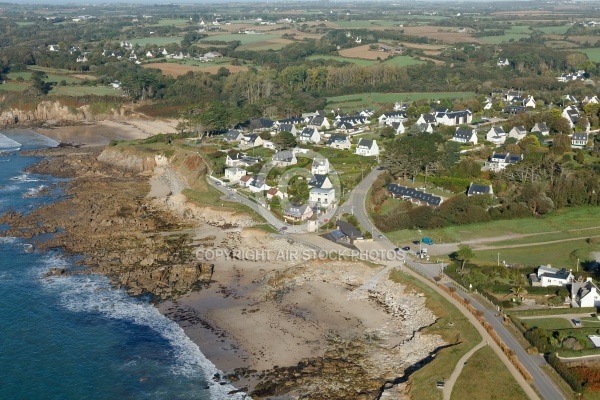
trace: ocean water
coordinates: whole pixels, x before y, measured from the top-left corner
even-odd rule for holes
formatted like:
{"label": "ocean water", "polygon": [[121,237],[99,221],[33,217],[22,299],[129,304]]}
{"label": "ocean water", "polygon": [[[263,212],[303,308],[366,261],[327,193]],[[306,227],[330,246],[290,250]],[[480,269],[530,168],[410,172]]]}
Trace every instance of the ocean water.
{"label": "ocean water", "polygon": [[[144,299],[128,297],[124,291],[112,288],[103,276],[42,277],[50,268],[69,266],[72,261],[58,252],[52,253],[28,252],[27,240],[0,237],[0,386],[0,399],[237,399],[245,396],[227,394],[235,389],[228,384],[222,385],[211,380],[217,369],[186,336],[178,325],[164,317]],[[52,177],[27,174],[22,170],[38,160],[33,157],[20,156],[18,150],[56,146],[56,141],[34,133],[22,131],[9,131],[0,133],[0,214],[10,210],[27,212],[46,202],[56,201],[61,192],[53,190],[43,196],[32,196],[45,187],[52,187],[58,180]]]}

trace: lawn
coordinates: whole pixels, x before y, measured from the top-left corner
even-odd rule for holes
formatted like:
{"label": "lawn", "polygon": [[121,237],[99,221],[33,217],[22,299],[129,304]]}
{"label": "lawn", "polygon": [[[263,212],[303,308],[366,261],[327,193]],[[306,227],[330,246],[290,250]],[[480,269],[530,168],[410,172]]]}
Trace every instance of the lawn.
{"label": "lawn", "polygon": [[55,86],[50,93],[52,95],[58,95],[71,96],[75,97],[88,95],[103,96],[121,96],[121,92],[111,87],[103,86]]}
{"label": "lawn", "polygon": [[180,26],[185,25],[189,22],[191,22],[187,19],[160,19],[159,23],[154,24],[150,24],[146,26],[148,27],[157,26]]}
{"label": "lawn", "polygon": [[417,60],[411,57],[407,56],[394,56],[394,57],[390,59],[386,59],[383,63],[385,65],[390,65],[402,67],[412,65],[422,64],[426,63],[426,62],[419,60]]}
{"label": "lawn", "polygon": [[503,363],[489,346],[485,346],[473,354],[468,360],[456,382],[452,392],[451,399],[461,400],[464,399],[509,399],[513,400],[528,399],[528,397]]}
{"label": "lawn", "polygon": [[504,42],[508,42],[512,40],[517,41],[522,38],[526,38],[530,36],[532,31],[529,28],[529,26],[523,25],[517,25],[505,30],[505,34],[501,36],[491,36],[481,37],[480,39],[489,43],[495,44],[499,44]]}
{"label": "lawn", "polygon": [[200,40],[200,43],[208,41],[223,41],[227,42],[236,41],[240,41],[242,45],[247,44],[251,44],[263,42],[278,38],[281,38],[281,35],[273,34],[217,34],[219,35],[210,36]]}
{"label": "lawn", "polygon": [[378,93],[367,93],[330,97],[327,99],[329,108],[333,105],[339,106],[343,108],[345,103],[360,103],[369,106],[382,103],[392,104],[398,101],[410,102],[422,99],[433,100],[437,100],[447,98],[470,98],[475,97],[475,93],[471,92],[425,92],[403,93]]}
{"label": "lawn", "polygon": [[536,27],[532,27],[532,30],[542,31],[546,34],[551,35],[562,35],[566,34],[566,33],[570,27],[569,25],[560,25],[562,26],[558,26]]}
{"label": "lawn", "polygon": [[6,82],[8,83],[1,84],[0,87],[0,91],[7,91],[18,92],[23,91],[29,87],[29,85],[25,83],[20,83]]}
{"label": "lawn", "polygon": [[585,53],[588,57],[590,61],[595,62],[600,62],[600,48],[590,48],[586,49],[580,49],[576,50]]}
{"label": "lawn", "polygon": [[[449,378],[460,358],[482,340],[480,334],[460,311],[446,300],[443,296],[415,278],[398,271],[393,271],[390,275],[390,279],[401,284],[414,287],[416,291],[426,294],[426,305],[438,318],[435,324],[421,331],[426,334],[440,335],[448,344],[455,344],[452,346],[444,349],[439,352],[431,363],[430,363],[410,376],[410,398],[419,399],[442,399],[442,392],[436,387],[436,383]],[[478,374],[472,374],[469,379],[471,385],[477,384],[480,378]]]}
{"label": "lawn", "polygon": [[[47,73],[47,78],[44,80],[47,82],[55,82],[57,83],[63,80],[68,84],[74,83],[78,83],[82,81],[80,78],[76,78],[68,75],[60,75],[49,73]],[[25,81],[31,80],[32,72],[12,72],[6,75],[9,80],[15,80],[20,77]]]}
{"label": "lawn", "polygon": [[137,44],[140,46],[152,45],[163,46],[173,43],[180,43],[184,37],[178,36],[169,37],[163,36],[157,36],[155,37],[137,38],[126,40],[133,44]]}
{"label": "lawn", "polygon": [[[553,214],[544,218],[524,218],[509,220],[502,220],[483,223],[451,226],[444,228],[429,230],[423,230],[423,236],[429,236],[445,242],[457,242],[515,234],[530,234],[596,227],[600,226],[598,218],[599,207],[578,207],[576,208],[567,208],[553,212]],[[414,236],[414,231],[402,230],[387,234],[396,241],[408,240]]]}
{"label": "lawn", "polygon": [[320,59],[325,60],[331,60],[341,62],[347,62],[355,64],[361,66],[370,66],[380,62],[376,60],[371,60],[355,58],[351,58],[339,56],[317,55],[313,55],[306,58],[309,60],[316,60]]}
{"label": "lawn", "polygon": [[541,318],[537,319],[521,319],[521,322],[527,325],[532,328],[535,327],[542,328],[548,330],[564,329],[568,329],[573,327],[571,323],[567,319],[563,318]]}

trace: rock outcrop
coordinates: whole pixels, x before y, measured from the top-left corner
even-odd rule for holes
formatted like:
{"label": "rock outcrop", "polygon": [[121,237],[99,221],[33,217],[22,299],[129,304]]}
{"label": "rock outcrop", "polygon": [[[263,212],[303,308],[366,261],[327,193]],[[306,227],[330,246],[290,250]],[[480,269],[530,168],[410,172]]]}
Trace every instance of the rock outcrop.
{"label": "rock outcrop", "polygon": [[70,107],[62,104],[58,101],[42,101],[36,105],[36,107],[30,110],[15,108],[3,111],[0,115],[0,125],[8,126],[21,125],[29,125],[39,123],[46,123],[50,121],[57,123],[68,123],[91,122],[106,119],[124,118],[124,109],[112,109],[107,113],[97,114],[93,113],[90,106],[86,105],[78,107]]}

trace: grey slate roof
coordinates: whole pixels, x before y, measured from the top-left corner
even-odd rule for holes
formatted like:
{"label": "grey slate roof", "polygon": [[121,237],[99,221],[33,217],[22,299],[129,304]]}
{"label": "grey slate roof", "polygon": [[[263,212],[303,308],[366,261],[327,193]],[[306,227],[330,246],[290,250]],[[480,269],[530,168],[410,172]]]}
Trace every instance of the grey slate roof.
{"label": "grey slate roof", "polygon": [[428,205],[435,206],[439,206],[442,201],[441,197],[430,194],[428,194],[413,188],[406,187],[396,184],[390,183],[387,187],[388,191],[396,197],[408,196],[412,199],[427,203]]}

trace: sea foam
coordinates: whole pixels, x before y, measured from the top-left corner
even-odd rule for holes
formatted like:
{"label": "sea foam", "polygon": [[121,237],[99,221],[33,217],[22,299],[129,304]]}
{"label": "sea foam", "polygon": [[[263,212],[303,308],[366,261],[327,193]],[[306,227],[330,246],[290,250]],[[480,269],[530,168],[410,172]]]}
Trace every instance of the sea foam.
{"label": "sea foam", "polygon": [[[43,284],[48,288],[56,292],[60,297],[60,305],[74,312],[91,313],[98,313],[108,318],[126,321],[151,328],[169,342],[172,348],[175,361],[171,371],[174,375],[182,375],[190,378],[203,376],[208,383],[212,399],[250,399],[246,394],[227,394],[235,389],[232,385],[215,383],[212,379],[215,374],[220,372],[213,363],[204,356],[196,344],[187,337],[181,327],[158,312],[155,307],[138,299],[130,297],[125,291],[113,288],[106,277],[97,275],[77,275],[66,277],[52,277],[43,280]],[[65,268],[69,266],[69,262],[58,256],[48,256],[43,271],[38,271],[41,275],[51,267]]]}
{"label": "sea foam", "polygon": [[21,146],[22,146],[21,143],[7,137],[1,133],[0,134],[0,151],[5,152],[16,151],[20,150]]}

